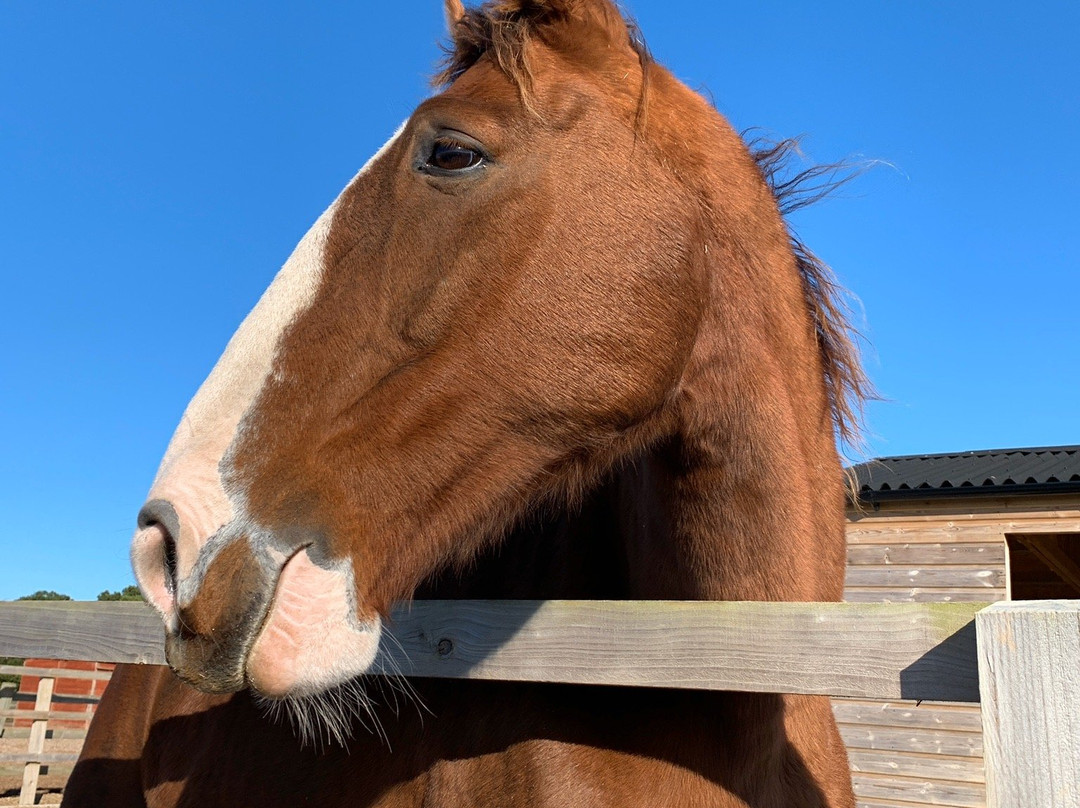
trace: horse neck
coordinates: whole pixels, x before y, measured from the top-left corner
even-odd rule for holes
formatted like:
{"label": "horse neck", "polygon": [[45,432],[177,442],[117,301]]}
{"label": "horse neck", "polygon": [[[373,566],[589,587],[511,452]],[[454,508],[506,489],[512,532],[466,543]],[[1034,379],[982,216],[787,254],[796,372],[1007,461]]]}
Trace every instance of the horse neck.
{"label": "horse neck", "polygon": [[[735,253],[720,238],[709,242],[714,301],[706,313],[678,394],[675,434],[628,471],[622,482],[623,524],[635,596],[730,600],[828,601],[842,598],[845,556],[843,475],[835,446],[832,419],[821,356],[782,223],[777,216],[777,233],[752,249],[752,257]],[[757,291],[764,286],[755,276],[778,279],[770,296]]]}
{"label": "horse neck", "polygon": [[535,513],[478,556],[470,568],[443,570],[417,592],[419,598],[609,599],[838,600],[843,588],[844,546],[839,479],[831,480],[791,457],[781,446],[771,447],[770,465],[763,467],[746,455],[747,447],[723,431],[724,424],[710,423],[707,429],[687,430],[665,440],[607,476],[572,509],[558,513]]}
{"label": "horse neck", "polygon": [[675,432],[621,465],[587,495],[579,508],[547,519],[535,518],[512,533],[496,555],[477,565],[477,572],[488,571],[485,586],[506,592],[525,591],[520,597],[822,601],[841,600],[845,565],[843,477],[834,442],[830,411],[814,343],[800,353],[759,340],[721,340],[719,320],[704,323],[700,352],[692,358],[678,400]]}
{"label": "horse neck", "polygon": [[776,453],[774,467],[751,467],[740,454],[748,448],[722,433],[678,435],[623,475],[621,482],[621,532],[626,555],[629,597],[644,599],[773,600],[803,601],[838,600],[842,594],[844,547],[841,516],[828,500],[833,485],[821,484],[821,502],[799,494],[810,486],[808,470]]}

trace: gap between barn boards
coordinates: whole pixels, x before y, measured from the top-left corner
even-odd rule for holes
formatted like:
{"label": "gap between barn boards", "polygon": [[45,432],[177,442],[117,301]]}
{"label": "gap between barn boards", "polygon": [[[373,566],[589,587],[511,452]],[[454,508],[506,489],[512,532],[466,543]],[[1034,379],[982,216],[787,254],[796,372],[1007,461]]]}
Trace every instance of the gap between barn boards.
{"label": "gap between barn boards", "polygon": [[[979,698],[974,616],[985,604],[873,604],[645,601],[417,601],[394,612],[381,648],[385,668],[411,676],[815,694],[855,698],[977,702]],[[137,603],[0,603],[0,655],[157,664],[164,663],[162,622],[146,605]]]}

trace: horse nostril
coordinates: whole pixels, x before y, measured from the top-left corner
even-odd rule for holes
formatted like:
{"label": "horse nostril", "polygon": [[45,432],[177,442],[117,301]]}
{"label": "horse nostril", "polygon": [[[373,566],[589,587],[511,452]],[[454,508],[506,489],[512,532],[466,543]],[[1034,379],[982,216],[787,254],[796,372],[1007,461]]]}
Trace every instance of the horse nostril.
{"label": "horse nostril", "polygon": [[164,534],[164,540],[162,553],[166,587],[170,594],[175,594],[177,583],[177,551],[176,542],[180,533],[178,517],[174,508],[168,501],[158,499],[147,502],[140,511],[138,517],[138,528],[145,529],[156,525]]}
{"label": "horse nostril", "polygon": [[169,593],[175,595],[177,587],[177,563],[176,544],[170,532],[166,531],[163,553],[163,558],[166,574],[166,586]]}

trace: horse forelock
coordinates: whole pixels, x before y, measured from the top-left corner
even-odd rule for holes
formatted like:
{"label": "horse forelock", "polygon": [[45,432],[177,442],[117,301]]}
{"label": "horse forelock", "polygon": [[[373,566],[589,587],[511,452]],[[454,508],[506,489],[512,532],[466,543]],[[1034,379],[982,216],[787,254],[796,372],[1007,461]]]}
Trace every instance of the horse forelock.
{"label": "horse forelock", "polygon": [[639,130],[643,127],[647,101],[648,72],[653,59],[635,22],[625,17],[614,3],[604,0],[493,0],[475,8],[467,9],[450,25],[451,41],[444,46],[445,59],[432,81],[437,87],[447,87],[487,55],[518,87],[525,106],[535,112],[533,105],[534,70],[529,55],[531,39],[538,38],[549,46],[568,54],[603,56],[606,50],[590,44],[590,39],[598,34],[603,38],[621,39],[637,57],[643,72],[635,123]]}

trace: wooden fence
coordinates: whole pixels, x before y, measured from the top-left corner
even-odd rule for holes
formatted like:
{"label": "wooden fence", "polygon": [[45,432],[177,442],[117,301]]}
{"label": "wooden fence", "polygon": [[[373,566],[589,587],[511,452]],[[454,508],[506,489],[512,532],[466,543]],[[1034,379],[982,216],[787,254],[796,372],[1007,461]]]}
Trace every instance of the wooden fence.
{"label": "wooden fence", "polygon": [[[100,699],[101,685],[111,677],[111,671],[106,671],[53,667],[0,665],[0,674],[20,677],[24,684],[30,680],[33,693],[26,692],[10,681],[0,683],[0,741],[6,742],[0,752],[0,780],[21,779],[19,805],[33,805],[44,773],[54,788],[64,782],[78,758],[77,751],[85,737],[94,708]],[[68,747],[64,752],[46,751],[46,739],[62,743]],[[70,693],[72,684],[85,686],[76,688],[77,694]]]}
{"label": "wooden fence", "polygon": [[[988,808],[1080,808],[1080,601],[1002,602],[982,609],[978,604],[791,604],[787,603],[566,601],[426,601],[396,612],[383,650],[397,668],[411,676],[815,694],[852,698],[981,702]],[[0,655],[161,664],[164,660],[161,621],[140,603],[4,603],[0,605]]]}

